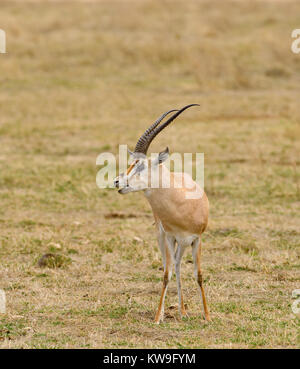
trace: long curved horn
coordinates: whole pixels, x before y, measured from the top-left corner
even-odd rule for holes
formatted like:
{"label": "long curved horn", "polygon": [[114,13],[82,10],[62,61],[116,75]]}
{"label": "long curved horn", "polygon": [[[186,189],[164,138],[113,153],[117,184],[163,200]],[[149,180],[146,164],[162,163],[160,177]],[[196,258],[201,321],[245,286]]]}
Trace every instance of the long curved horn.
{"label": "long curved horn", "polygon": [[[137,152],[141,152],[145,154],[146,154],[149,147],[153,139],[165,128],[175,119],[185,110],[193,106],[199,106],[199,104],[190,104],[186,106],[179,110],[173,115],[164,123],[157,127],[157,124],[154,129],[153,128],[147,136],[143,135],[139,140],[136,147],[135,151]],[[164,116],[171,112],[172,110],[167,113],[166,112]],[[141,142],[139,146],[139,144],[140,140]]]}
{"label": "long curved horn", "polygon": [[146,130],[139,139],[137,143],[134,151],[146,154],[147,150],[146,149],[146,152],[144,148],[147,143],[148,137],[151,133],[166,116],[172,112],[177,111],[179,111],[175,109],[171,110],[170,110],[163,114]]}

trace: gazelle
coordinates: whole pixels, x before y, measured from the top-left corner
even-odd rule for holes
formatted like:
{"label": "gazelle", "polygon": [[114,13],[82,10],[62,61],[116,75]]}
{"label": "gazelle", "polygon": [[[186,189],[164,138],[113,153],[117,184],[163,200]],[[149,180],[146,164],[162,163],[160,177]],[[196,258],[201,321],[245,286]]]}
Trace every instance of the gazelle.
{"label": "gazelle", "polygon": [[[146,158],[147,151],[153,139],[177,117],[184,111],[190,107],[199,104],[190,104],[179,110],[171,110],[165,113],[143,133],[136,145],[134,152],[129,152],[133,160],[126,173],[122,173],[114,179],[114,184],[120,194],[126,194],[130,192],[143,191],[152,209],[158,234],[158,241],[162,256],[164,268],[164,275],[161,296],[157,312],[155,316],[155,322],[159,324],[164,318],[164,302],[169,282],[172,275],[172,267],[175,263],[178,297],[178,305],[180,316],[187,316],[181,286],[180,266],[182,257],[187,246],[192,248],[195,275],[201,293],[206,321],[210,319],[204,291],[202,274],[200,265],[201,259],[201,235],[207,228],[209,207],[207,196],[197,183],[186,173],[171,173],[163,163],[169,156],[168,148],[158,154],[158,158]],[[192,190],[199,193],[198,198],[187,198],[186,193]],[[150,184],[154,177],[159,178],[158,183],[154,189]],[[176,112],[166,121],[160,125],[161,121],[172,112]],[[164,183],[169,183],[168,189]]]}

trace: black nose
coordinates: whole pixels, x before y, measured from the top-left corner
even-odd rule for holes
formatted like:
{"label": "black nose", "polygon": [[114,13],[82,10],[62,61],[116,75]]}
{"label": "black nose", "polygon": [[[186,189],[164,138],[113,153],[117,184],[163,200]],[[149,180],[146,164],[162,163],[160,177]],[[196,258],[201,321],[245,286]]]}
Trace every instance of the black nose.
{"label": "black nose", "polygon": [[114,180],[114,186],[117,188],[119,188],[119,180]]}

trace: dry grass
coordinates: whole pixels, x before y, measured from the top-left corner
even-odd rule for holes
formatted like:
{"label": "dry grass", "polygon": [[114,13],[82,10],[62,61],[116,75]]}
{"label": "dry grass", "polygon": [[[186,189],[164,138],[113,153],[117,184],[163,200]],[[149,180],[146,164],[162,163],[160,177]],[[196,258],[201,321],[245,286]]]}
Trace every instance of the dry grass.
{"label": "dry grass", "polygon": [[[299,142],[300,136],[299,86],[300,56],[290,53],[291,31],[300,27],[300,4],[273,2],[177,2],[119,1],[84,4],[68,2],[27,4],[1,1],[0,25],[7,33],[7,54],[1,55],[0,94],[1,173],[0,178],[0,287],[6,291],[8,303],[6,316],[0,316],[0,347],[48,348],[85,347],[223,347],[296,347],[300,321],[291,312],[291,291],[300,287],[299,268],[300,202]],[[202,319],[200,301],[192,274],[191,255],[185,255],[183,263],[183,284],[190,318],[181,322],[173,305],[177,302],[175,282],[171,283],[166,302],[166,321],[158,327],[152,323],[161,287],[161,263],[149,207],[141,193],[122,197],[112,190],[99,190],[95,185],[97,155],[106,149],[117,153],[119,143],[128,143],[132,148],[139,134],[162,112],[192,102],[201,103],[201,109],[190,111],[156,140],[152,148],[158,150],[168,145],[172,151],[204,151],[206,168],[205,188],[210,199],[211,213],[209,229],[204,235],[203,265],[207,295],[213,322],[207,325]],[[41,268],[37,262],[46,253],[59,254],[58,261]]]}

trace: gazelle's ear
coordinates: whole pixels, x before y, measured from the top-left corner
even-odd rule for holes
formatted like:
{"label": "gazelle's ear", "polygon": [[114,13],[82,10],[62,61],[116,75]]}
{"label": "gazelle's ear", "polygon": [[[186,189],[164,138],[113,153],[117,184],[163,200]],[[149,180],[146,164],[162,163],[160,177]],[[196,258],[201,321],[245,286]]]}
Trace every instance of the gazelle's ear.
{"label": "gazelle's ear", "polygon": [[164,151],[160,152],[158,156],[155,160],[154,164],[157,165],[158,165],[165,161],[169,156],[169,151],[168,146]]}
{"label": "gazelle's ear", "polygon": [[159,163],[161,163],[165,161],[169,156],[169,150],[167,146],[166,149],[164,151],[160,152],[158,157],[159,161]]}

